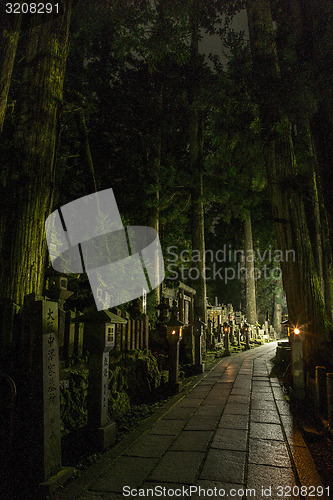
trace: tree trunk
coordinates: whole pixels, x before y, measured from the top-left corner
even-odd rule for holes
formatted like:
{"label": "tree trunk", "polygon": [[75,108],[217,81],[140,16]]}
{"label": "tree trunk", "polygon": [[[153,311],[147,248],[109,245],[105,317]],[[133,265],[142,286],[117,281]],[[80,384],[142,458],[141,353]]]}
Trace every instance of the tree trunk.
{"label": "tree trunk", "polygon": [[282,306],[280,302],[280,300],[281,294],[276,294],[275,292],[274,299],[274,305],[273,322],[273,326],[275,331],[276,331],[278,338],[280,337],[281,333],[282,311]]}
{"label": "tree trunk", "polygon": [[325,73],[326,69],[327,51],[331,50],[327,41],[333,28],[332,23],[333,8],[331,0],[323,0],[319,3],[307,0],[283,0],[282,7],[283,11],[292,21],[297,39],[297,55],[302,65],[305,61],[308,66],[312,66],[314,86],[314,98],[317,104],[317,108],[310,120],[311,130],[316,152],[317,164],[317,172],[321,181],[321,188],[324,200],[327,217],[331,256],[333,257],[333,201],[330,189],[333,183],[333,101],[329,85],[322,85],[325,78],[318,77],[322,64]]}
{"label": "tree trunk", "polygon": [[[160,231],[160,225],[159,221],[160,217],[160,174],[162,150],[163,122],[163,84],[159,79],[157,74],[157,102],[156,109],[158,126],[157,127],[156,134],[153,146],[151,166],[150,172],[151,182],[153,184],[154,188],[151,205],[149,212],[148,225],[154,228],[159,235]],[[152,290],[151,294],[152,302],[156,308],[160,303],[160,286],[159,286]],[[154,256],[155,260],[154,264],[157,274],[159,269],[157,251]],[[156,276],[157,282],[159,282],[159,276]]]}
{"label": "tree trunk", "polygon": [[327,215],[331,253],[333,258],[333,200],[331,187],[333,184],[333,125],[332,114],[333,106],[328,101],[320,104],[319,108],[311,120],[311,128],[314,139],[319,167],[319,173],[321,181],[322,191]]}
{"label": "tree trunk", "polygon": [[326,213],[322,207],[321,214],[322,223],[321,221],[322,236],[323,256],[323,269],[324,291],[324,298],[326,310],[328,317],[329,321],[333,322],[333,304],[331,287],[332,285],[332,259],[330,251]]}
{"label": "tree trunk", "polygon": [[[8,171],[5,188],[2,198],[1,223],[3,243],[0,254],[0,298],[3,304],[18,307],[22,306],[25,295],[33,292],[42,294],[46,253],[45,220],[51,211],[53,194],[54,176],[54,159],[58,122],[58,109],[62,99],[63,85],[68,48],[69,27],[72,4],[72,0],[68,0],[64,5],[64,14],[47,23],[31,27],[26,46],[25,64],[16,119],[16,128],[13,139],[14,144],[11,167]],[[2,343],[9,344],[15,339],[8,330],[4,311],[6,307],[2,307]]]}
{"label": "tree trunk", "polygon": [[97,192],[97,185],[95,175],[95,171],[89,141],[88,132],[83,109],[81,108],[75,111],[75,116],[79,139],[80,147],[80,155],[82,163],[86,168],[86,171],[90,173],[90,176],[87,177],[86,189],[88,193]]}
{"label": "tree trunk", "polygon": [[259,79],[256,89],[256,95],[262,122],[265,144],[265,157],[269,180],[273,216],[275,220],[276,236],[278,247],[284,254],[288,250],[295,250],[295,262],[285,258],[281,265],[290,321],[301,328],[305,333],[304,351],[307,368],[313,367],[329,350],[323,346],[328,340],[327,318],[321,293],[318,275],[313,256],[302,196],[297,184],[298,169],[294,152],[290,124],[279,108],[277,98],[266,91],[270,88],[279,88],[279,67],[273,29],[269,0],[248,0],[247,3],[251,48],[254,72]]}
{"label": "tree trunk", "polygon": [[0,41],[0,134],[1,134],[3,127],[5,116],[8,96],[14,64],[17,48],[19,37],[22,18],[22,13],[14,16],[13,25],[2,30]]}
{"label": "tree trunk", "polygon": [[248,210],[244,224],[244,246],[245,252],[246,274],[246,316],[247,320],[251,325],[255,325],[257,322],[256,297],[255,276],[255,270],[253,246],[251,215]]}
{"label": "tree trunk", "polygon": [[202,165],[203,133],[203,118],[199,112],[196,100],[199,82],[197,69],[199,53],[198,49],[199,45],[199,29],[197,20],[195,18],[197,13],[192,13],[191,26],[191,53],[188,80],[189,128],[189,168],[192,177],[191,196],[191,212],[192,250],[199,256],[192,261],[193,273],[193,287],[196,291],[194,312],[196,318],[200,318],[205,323],[207,323],[206,287],[205,258],[204,216],[203,195],[203,169]]}

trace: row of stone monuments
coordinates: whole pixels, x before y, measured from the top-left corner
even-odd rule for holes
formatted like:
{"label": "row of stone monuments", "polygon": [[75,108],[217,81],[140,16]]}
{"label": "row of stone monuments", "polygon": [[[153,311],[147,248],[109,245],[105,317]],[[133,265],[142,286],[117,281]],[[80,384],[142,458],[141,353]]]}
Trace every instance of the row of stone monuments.
{"label": "row of stone monuments", "polygon": [[[50,277],[45,290],[47,297],[33,294],[26,297],[21,316],[21,333],[17,358],[17,373],[14,377],[17,391],[15,401],[14,421],[11,430],[14,434],[8,452],[20,458],[11,466],[18,469],[13,472],[21,477],[28,477],[31,482],[38,485],[44,494],[48,494],[73,474],[73,468],[63,468],[61,464],[60,374],[59,338],[62,346],[67,345],[63,338],[69,333],[66,324],[68,316],[64,311],[64,303],[72,293],[67,290],[67,278],[60,276]],[[75,337],[79,331],[81,342],[81,354],[83,347],[89,351],[88,410],[88,423],[85,436],[99,450],[104,449],[112,443],[115,436],[116,426],[109,418],[109,355],[116,345],[116,331],[124,332],[119,345],[136,348],[148,347],[148,329],[133,323],[133,331],[137,335],[131,336],[131,328],[122,328],[127,326],[128,320],[107,310],[99,311],[94,306],[82,315],[70,315],[69,335],[72,335],[71,347],[75,350]],[[133,338],[138,340],[131,345]],[[78,325],[84,326],[84,331]]]}

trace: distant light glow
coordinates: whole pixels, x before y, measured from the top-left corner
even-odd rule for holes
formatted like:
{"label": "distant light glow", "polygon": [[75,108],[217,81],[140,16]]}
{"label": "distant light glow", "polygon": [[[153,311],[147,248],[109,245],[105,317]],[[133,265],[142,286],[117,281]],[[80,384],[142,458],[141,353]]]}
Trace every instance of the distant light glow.
{"label": "distant light glow", "polygon": [[301,331],[297,328],[296,329],[295,327],[294,332],[297,336],[300,332]]}

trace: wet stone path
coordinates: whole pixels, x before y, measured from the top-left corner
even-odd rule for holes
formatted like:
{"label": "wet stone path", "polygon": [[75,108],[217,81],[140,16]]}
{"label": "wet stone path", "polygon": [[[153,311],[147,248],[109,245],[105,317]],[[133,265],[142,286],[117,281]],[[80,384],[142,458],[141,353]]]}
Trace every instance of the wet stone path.
{"label": "wet stone path", "polygon": [[323,489],[311,456],[296,425],[277,379],[270,377],[271,361],[275,354],[276,342],[223,359],[186,394],[144,433],[108,463],[105,458],[101,468],[96,464],[81,477],[65,487],[57,498],[65,500],[77,498],[83,500],[139,498],[177,498],[190,499],[208,498],[212,499],[229,498],[239,499],[256,498],[284,499],[289,498],[328,498],[327,491]]}

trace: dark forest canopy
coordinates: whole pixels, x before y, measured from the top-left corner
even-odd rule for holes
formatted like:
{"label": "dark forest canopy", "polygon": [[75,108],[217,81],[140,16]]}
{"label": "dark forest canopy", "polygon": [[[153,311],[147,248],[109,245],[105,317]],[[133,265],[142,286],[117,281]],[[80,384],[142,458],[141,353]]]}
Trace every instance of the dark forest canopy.
{"label": "dark forest canopy", "polygon": [[[230,1],[226,0],[80,1],[62,0],[60,13],[45,24],[33,15],[1,29],[0,121],[1,139],[0,151],[1,209],[0,292],[2,303],[2,344],[9,346],[16,340],[8,325],[12,313],[19,310],[27,293],[42,293],[47,262],[44,223],[50,212],[88,193],[112,187],[125,225],[150,225],[158,231],[164,252],[167,277],[172,285],[180,276],[180,266],[185,268],[183,280],[197,289],[197,316],[205,317],[205,297],[244,306],[244,283],[237,276],[239,262],[228,262],[230,276],[234,270],[237,277],[226,282],[224,274],[206,275],[213,262],[191,259],[191,253],[204,256],[207,249],[214,254],[225,247],[246,251],[245,221],[252,221],[253,251],[257,258],[257,270],[268,269],[257,281],[257,311],[262,322],[267,310],[272,316],[276,299],[283,303],[285,291],[290,321],[307,329],[307,359],[309,364],[331,340],[331,270],[333,218],[331,190],[333,171],[332,130],[333,15],[330,1],[285,0],[281,2],[265,0]],[[83,276],[73,282],[78,307],[92,300]],[[246,8],[250,35],[237,31],[233,16]],[[277,262],[264,252],[269,248],[283,253],[293,250],[295,259]],[[170,246],[179,257],[186,250],[189,259],[175,259],[170,270],[168,259]],[[210,35],[219,40],[219,51],[208,55]],[[157,290],[151,296],[151,312],[161,299]]]}

